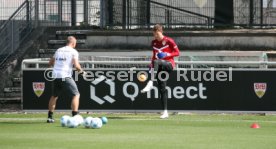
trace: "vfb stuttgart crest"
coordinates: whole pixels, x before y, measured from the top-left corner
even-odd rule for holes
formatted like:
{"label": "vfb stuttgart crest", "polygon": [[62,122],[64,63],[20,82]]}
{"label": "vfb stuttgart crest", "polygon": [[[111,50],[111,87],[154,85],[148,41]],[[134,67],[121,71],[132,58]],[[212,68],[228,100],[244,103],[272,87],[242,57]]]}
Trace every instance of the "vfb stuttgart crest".
{"label": "vfb stuttgart crest", "polygon": [[33,84],[33,90],[36,96],[39,97],[43,94],[45,87],[45,82],[33,82],[32,86]]}
{"label": "vfb stuttgart crest", "polygon": [[259,98],[262,98],[263,97],[265,93],[267,88],[267,84],[265,83],[254,83],[254,90],[256,94]]}

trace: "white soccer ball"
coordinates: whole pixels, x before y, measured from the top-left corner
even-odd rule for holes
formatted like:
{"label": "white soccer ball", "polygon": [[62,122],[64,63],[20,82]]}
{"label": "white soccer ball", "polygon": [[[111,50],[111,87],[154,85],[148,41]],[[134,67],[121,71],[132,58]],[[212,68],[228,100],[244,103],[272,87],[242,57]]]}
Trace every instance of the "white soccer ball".
{"label": "white soccer ball", "polygon": [[82,124],[86,127],[84,128],[91,128],[91,123],[93,118],[92,117],[88,117],[84,120],[84,124]]}
{"label": "white soccer ball", "polygon": [[77,121],[78,125],[83,125],[84,121],[83,117],[80,115],[76,115],[75,114],[74,119]]}
{"label": "white soccer ball", "polygon": [[93,118],[91,124],[91,128],[96,129],[97,129],[101,128],[103,124],[101,119],[97,117],[98,118]]}
{"label": "white soccer ball", "polygon": [[60,122],[62,127],[66,127],[67,126],[67,122],[70,117],[71,116],[65,115],[61,117]]}
{"label": "white soccer ball", "polygon": [[72,128],[76,128],[78,125],[78,123],[74,117],[70,117],[67,122],[67,127]]}

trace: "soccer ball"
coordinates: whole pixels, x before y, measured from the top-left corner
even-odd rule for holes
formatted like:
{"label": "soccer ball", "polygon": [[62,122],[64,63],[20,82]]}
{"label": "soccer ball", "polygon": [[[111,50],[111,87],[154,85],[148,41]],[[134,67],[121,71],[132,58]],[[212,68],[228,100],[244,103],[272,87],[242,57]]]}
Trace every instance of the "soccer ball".
{"label": "soccer ball", "polygon": [[91,123],[93,118],[92,117],[88,117],[84,120],[84,124],[85,128],[91,128]]}
{"label": "soccer ball", "polygon": [[66,127],[67,126],[67,122],[70,117],[71,116],[65,115],[61,117],[60,122],[62,127]]}
{"label": "soccer ball", "polygon": [[138,76],[138,80],[141,82],[145,82],[147,80],[147,76],[145,74],[141,74]]}
{"label": "soccer ball", "polygon": [[84,121],[82,116],[80,115],[76,115],[75,114],[74,119],[77,121],[78,125],[83,125]]}
{"label": "soccer ball", "polygon": [[108,120],[106,117],[101,117],[102,122],[103,124],[107,124]]}
{"label": "soccer ball", "polygon": [[101,128],[103,124],[101,119],[99,118],[93,118],[91,122],[91,128],[96,129],[97,129]]}
{"label": "soccer ball", "polygon": [[74,117],[70,117],[67,122],[67,127],[72,128],[76,128],[78,126],[78,122],[77,121]]}

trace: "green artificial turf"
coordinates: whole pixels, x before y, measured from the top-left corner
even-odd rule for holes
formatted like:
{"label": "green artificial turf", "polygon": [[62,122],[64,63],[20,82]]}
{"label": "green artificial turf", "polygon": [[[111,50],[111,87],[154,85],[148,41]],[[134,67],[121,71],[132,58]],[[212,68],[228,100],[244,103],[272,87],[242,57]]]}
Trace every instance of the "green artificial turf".
{"label": "green artificial turf", "polygon": [[[56,122],[52,124],[46,124],[46,113],[20,114],[12,113],[14,114],[0,113],[0,149],[80,149],[160,149],[164,148],[171,149],[179,148],[184,149],[276,149],[276,116],[271,115],[267,116],[251,115],[199,115],[195,114],[189,115],[171,115],[169,119],[161,120],[157,114],[99,114],[93,115],[82,114],[83,117],[92,116],[106,116],[108,119],[108,124],[104,125],[101,129],[88,129],[81,126],[77,128],[70,128],[60,127],[59,119],[63,114],[55,114]],[[258,129],[253,129],[249,127],[254,121],[262,127]]]}

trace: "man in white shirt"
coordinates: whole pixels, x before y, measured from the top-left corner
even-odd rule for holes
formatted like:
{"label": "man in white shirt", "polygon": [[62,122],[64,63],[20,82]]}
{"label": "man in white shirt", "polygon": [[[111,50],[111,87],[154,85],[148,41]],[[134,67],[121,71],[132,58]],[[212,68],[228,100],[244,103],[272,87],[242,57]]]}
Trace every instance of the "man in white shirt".
{"label": "man in white shirt", "polygon": [[54,80],[52,83],[52,95],[50,99],[48,107],[49,109],[47,123],[52,123],[54,122],[53,115],[58,97],[61,93],[63,91],[67,91],[65,92],[69,94],[68,95],[72,96],[72,101],[71,105],[72,111],[72,116],[73,116],[78,114],[79,102],[80,93],[79,92],[76,84],[74,80],[72,79],[73,65],[79,73],[79,74],[83,75],[85,73],[82,69],[79,63],[79,56],[78,52],[74,49],[76,47],[76,43],[77,41],[75,37],[71,36],[70,35],[67,39],[67,45],[64,47],[58,49],[50,60],[49,62],[49,66],[53,66],[53,76]]}

